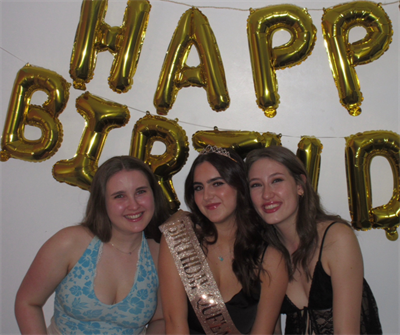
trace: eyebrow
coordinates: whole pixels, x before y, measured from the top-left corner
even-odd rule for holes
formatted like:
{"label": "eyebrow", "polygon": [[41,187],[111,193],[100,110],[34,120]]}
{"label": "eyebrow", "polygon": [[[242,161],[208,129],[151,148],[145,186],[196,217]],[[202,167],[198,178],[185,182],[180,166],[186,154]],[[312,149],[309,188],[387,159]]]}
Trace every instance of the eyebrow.
{"label": "eyebrow", "polygon": [[119,190],[121,191],[117,191],[109,195],[111,195],[112,196],[125,193],[125,191]]}
{"label": "eyebrow", "polygon": [[[120,190],[118,191],[117,191],[111,194],[111,196],[117,195],[119,194],[123,194],[127,192],[124,190]],[[136,189],[135,191],[141,190],[145,190],[151,188],[148,186],[141,186],[137,188]]]}
{"label": "eyebrow", "polygon": [[[225,180],[220,176],[212,178],[205,183],[209,184],[215,181],[220,180]],[[199,182],[194,181],[193,184],[194,185],[203,185],[201,184],[203,183]]]}
{"label": "eyebrow", "polygon": [[212,178],[206,182],[209,184],[215,181],[220,180],[224,180],[221,176],[217,176],[219,177]]}
{"label": "eyebrow", "polygon": [[[272,174],[267,178],[272,178],[278,176],[285,176],[284,174],[280,172],[277,172]],[[258,180],[263,179],[259,177],[255,177],[251,179],[250,178],[249,182],[256,180]]]}

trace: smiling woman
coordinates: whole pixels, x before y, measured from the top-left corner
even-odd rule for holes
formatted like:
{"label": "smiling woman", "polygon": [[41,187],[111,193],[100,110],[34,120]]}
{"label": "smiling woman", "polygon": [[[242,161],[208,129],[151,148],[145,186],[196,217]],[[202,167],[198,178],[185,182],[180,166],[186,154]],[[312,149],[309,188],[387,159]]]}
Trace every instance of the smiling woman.
{"label": "smiling woman", "polygon": [[106,188],[106,208],[111,223],[112,231],[112,236],[110,243],[114,246],[114,241],[118,239],[119,235],[134,234],[142,231],[146,228],[154,213],[154,199],[152,190],[146,177],[141,171],[135,170],[130,171],[122,170],[111,177],[108,182]]}
{"label": "smiling woman", "polygon": [[[172,217],[162,226],[163,234],[160,247],[160,284],[167,334],[209,334],[223,326],[226,334],[272,334],[278,317],[288,278],[280,253],[266,244],[263,239],[263,227],[251,205],[246,179],[244,164],[239,155],[233,151],[215,147],[207,147],[195,160],[185,181],[185,201],[192,213],[187,215],[180,213]],[[183,251],[187,253],[186,257],[181,256]],[[225,322],[216,322],[222,318]],[[211,313],[213,317],[205,317]]]}
{"label": "smiling woman", "polygon": [[[86,333],[140,334],[147,329],[147,333],[160,334],[164,332],[164,323],[160,300],[158,300],[158,281],[157,270],[160,233],[157,227],[167,219],[166,201],[154,175],[148,166],[138,159],[128,156],[119,156],[107,160],[98,170],[93,180],[85,218],[81,225],[66,228],[58,232],[45,243],[38,253],[23,281],[17,295],[15,307],[16,316],[21,333],[52,334],[64,334],[73,332]],[[43,316],[42,308],[47,299],[55,291],[54,315],[51,323],[47,330]]]}
{"label": "smiling woman", "polygon": [[265,228],[268,232],[265,236],[270,244],[282,252],[285,256],[290,279],[280,313],[287,315],[286,321],[285,334],[382,334],[381,326],[376,303],[370,287],[363,277],[363,261],[358,241],[351,227],[339,216],[327,214],[320,204],[320,199],[311,184],[305,168],[299,159],[290,150],[280,146],[273,146],[249,152],[246,158],[252,201],[258,213],[265,223]]}

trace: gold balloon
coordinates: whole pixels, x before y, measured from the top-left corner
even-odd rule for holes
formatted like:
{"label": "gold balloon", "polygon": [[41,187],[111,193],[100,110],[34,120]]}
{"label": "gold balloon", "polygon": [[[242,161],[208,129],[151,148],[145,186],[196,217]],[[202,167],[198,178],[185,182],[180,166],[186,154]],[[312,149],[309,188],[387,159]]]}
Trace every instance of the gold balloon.
{"label": "gold balloon", "polygon": [[92,181],[95,173],[97,171],[99,159],[108,134],[112,129],[124,126],[128,123],[130,116],[129,110],[126,106],[115,103],[90,94],[86,92],[76,99],[76,108],[86,121],[85,127],[75,156],[71,159],[58,161],[53,167],[53,177],[60,182],[64,182],[73,186],[77,186],[85,190],[89,190]]}
{"label": "gold balloon", "polygon": [[[368,1],[356,1],[354,2],[338,5],[325,10],[322,19],[322,29],[333,77],[338,90],[341,104],[347,109],[350,115],[357,116],[361,113],[361,104],[363,99],[357,74],[354,67],[358,65],[369,63],[377,59],[388,49],[391,42],[393,33],[391,21],[380,4]],[[366,36],[362,39],[353,43],[348,42],[350,29],[356,26],[360,26],[366,29]]]}
{"label": "gold balloon", "polygon": [[[48,159],[54,155],[61,145],[63,134],[62,125],[58,119],[58,117],[65,108],[69,98],[69,90],[70,86],[63,77],[55,72],[42,68],[27,64],[18,73],[15,80],[9,103],[8,111],[1,141],[2,149],[0,156],[0,161],[7,161],[10,157],[31,162],[39,162]],[[49,96],[42,106],[29,104],[33,94],[38,90],[43,91]],[[26,125],[36,127],[41,130],[41,135],[39,139],[31,140],[25,138],[25,129]]]}
{"label": "gold balloon", "polygon": [[274,146],[273,145],[277,146],[281,146],[282,145],[281,140],[282,134],[277,134],[270,132],[261,133],[263,138],[264,147]]}
{"label": "gold balloon", "polygon": [[[178,24],[171,41],[163,64],[157,88],[154,99],[154,105],[159,115],[166,115],[175,102],[178,91],[183,87],[202,87],[206,90],[209,104],[212,109],[218,112],[228,108],[230,101],[226,83],[225,75],[222,61],[215,37],[207,19],[197,8],[191,8],[183,14]],[[185,62],[193,45],[194,45],[199,54],[200,64],[196,67],[188,67]]]}
{"label": "gold balloon", "polygon": [[[172,180],[172,176],[180,171],[185,164],[187,160],[189,152],[189,146],[187,136],[183,128],[179,126],[177,122],[163,117],[148,114],[136,122],[133,130],[131,144],[130,155],[139,158],[149,165],[156,176],[161,187],[169,203],[170,210],[173,213],[179,209],[180,203],[176,194]],[[154,142],[157,141],[164,143],[166,147],[166,151],[160,155],[155,155],[151,154]]]}
{"label": "gold balloon", "polygon": [[[307,58],[311,53],[316,41],[316,29],[307,10],[294,5],[287,4],[270,6],[251,11],[247,21],[247,31],[255,90],[259,108],[263,109],[266,116],[271,118],[275,116],[279,103],[278,85],[275,70],[293,66],[299,64]],[[279,30],[285,30],[291,34],[290,41],[283,45],[278,47],[272,47],[272,42],[273,34]]]}
{"label": "gold balloon", "polygon": [[112,90],[118,93],[125,93],[131,88],[139,59],[142,46],[145,37],[151,6],[147,0],[129,0],[126,7],[123,22],[120,27],[111,27],[104,22],[108,4],[108,0],[84,0],[82,4],[80,18],[77,29],[70,64],[70,73],[71,77],[74,81],[74,87],[77,89],[86,90],[86,84],[93,78],[98,52],[107,50],[114,55],[114,60],[111,68],[109,80],[109,85]]}
{"label": "gold balloon", "polygon": [[198,151],[200,151],[208,145],[216,146],[226,148],[232,148],[244,159],[251,150],[266,147],[272,145],[281,145],[280,137],[282,136],[272,133],[265,133],[261,134],[254,131],[220,131],[216,128],[212,131],[197,131],[192,137],[193,146]]}
{"label": "gold balloon", "polygon": [[319,175],[320,171],[321,157],[323,146],[319,139],[314,137],[310,137],[302,136],[301,140],[298,144],[297,156],[303,163],[306,169],[312,185],[315,191],[319,190],[318,189]]}
{"label": "gold balloon", "polygon": [[[366,131],[346,138],[346,165],[350,212],[354,228],[363,230],[367,230],[371,228],[382,228],[386,230],[386,235],[389,240],[396,240],[398,235],[396,229],[399,225],[400,219],[400,183],[399,170],[400,166],[399,162],[400,156],[400,135],[393,132],[387,131]],[[391,167],[393,175],[393,195],[387,204],[372,209],[371,179],[370,176],[370,166],[372,158],[379,155],[385,157],[388,161]]]}

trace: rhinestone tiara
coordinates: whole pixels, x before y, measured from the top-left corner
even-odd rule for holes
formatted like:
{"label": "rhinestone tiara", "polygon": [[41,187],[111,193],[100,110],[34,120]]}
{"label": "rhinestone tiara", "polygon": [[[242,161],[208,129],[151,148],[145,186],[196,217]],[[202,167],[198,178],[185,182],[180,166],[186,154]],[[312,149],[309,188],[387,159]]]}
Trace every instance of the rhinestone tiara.
{"label": "rhinestone tiara", "polygon": [[211,153],[215,153],[226,157],[234,161],[234,162],[238,162],[236,160],[231,157],[230,153],[227,149],[215,146],[209,145],[206,146],[200,153],[200,155],[203,155]]}

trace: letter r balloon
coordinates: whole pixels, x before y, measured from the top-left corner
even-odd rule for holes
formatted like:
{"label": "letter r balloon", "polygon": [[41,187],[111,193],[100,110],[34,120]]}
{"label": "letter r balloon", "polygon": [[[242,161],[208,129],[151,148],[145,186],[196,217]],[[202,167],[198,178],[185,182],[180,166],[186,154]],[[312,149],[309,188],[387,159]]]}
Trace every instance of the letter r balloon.
{"label": "letter r balloon", "polygon": [[[132,134],[130,153],[131,156],[138,158],[142,160],[149,165],[157,178],[169,205],[172,214],[179,209],[180,204],[173,185],[172,176],[181,170],[185,164],[189,154],[189,145],[186,133],[183,128],[181,128],[177,122],[160,116],[155,116],[148,114],[136,122]],[[151,154],[154,142],[157,141],[164,143],[166,147],[166,151],[160,155],[155,155]]]}

